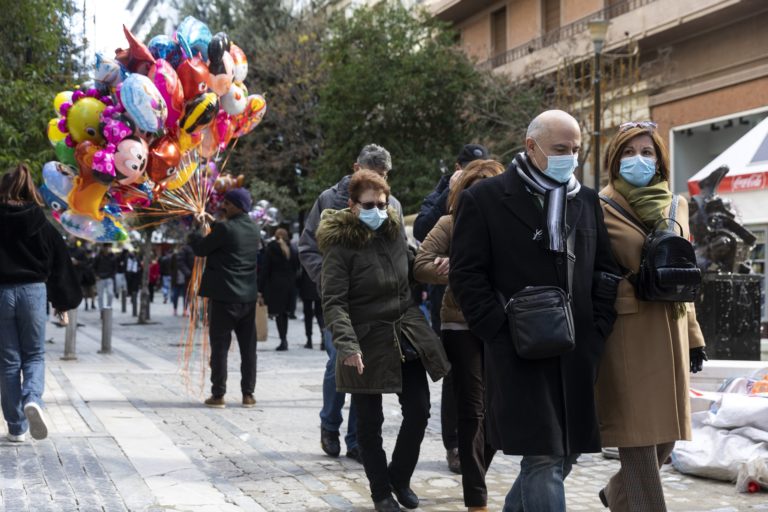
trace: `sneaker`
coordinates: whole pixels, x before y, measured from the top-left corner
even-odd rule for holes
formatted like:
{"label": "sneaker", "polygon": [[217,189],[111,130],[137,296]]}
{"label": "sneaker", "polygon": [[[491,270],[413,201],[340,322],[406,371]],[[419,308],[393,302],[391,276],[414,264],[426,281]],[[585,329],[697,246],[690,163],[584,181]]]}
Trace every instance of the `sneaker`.
{"label": "sneaker", "polygon": [[251,408],[255,406],[256,402],[254,397],[253,394],[244,394],[243,397],[242,402],[242,406],[246,408]]}
{"label": "sneaker", "polygon": [[42,408],[36,402],[29,402],[24,407],[24,413],[29,423],[30,427],[29,431],[32,438],[37,440],[41,440],[46,438],[48,434],[48,429]]}
{"label": "sneaker", "polygon": [[453,448],[446,451],[446,458],[448,465],[450,471],[457,474],[461,474],[461,467],[459,455],[458,448]]}
{"label": "sneaker", "polygon": [[25,441],[26,439],[26,433],[22,433],[17,435],[12,434],[8,433],[10,434],[7,434],[7,439],[11,442],[17,443],[21,443]]}
{"label": "sneaker", "polygon": [[326,430],[321,427],[321,446],[323,451],[328,455],[334,457],[338,457],[340,453],[340,448],[339,433],[327,430]]}
{"label": "sneaker", "polygon": [[204,403],[207,407],[214,408],[225,408],[225,401],[223,396],[218,397],[212,396],[204,401]]}

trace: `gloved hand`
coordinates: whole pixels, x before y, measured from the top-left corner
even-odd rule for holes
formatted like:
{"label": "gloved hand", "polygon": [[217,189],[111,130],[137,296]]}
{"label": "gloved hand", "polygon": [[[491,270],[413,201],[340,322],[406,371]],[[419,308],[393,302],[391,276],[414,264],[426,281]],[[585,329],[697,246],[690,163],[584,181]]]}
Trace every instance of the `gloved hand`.
{"label": "gloved hand", "polygon": [[703,362],[708,360],[708,358],[704,347],[698,347],[696,348],[692,348],[689,350],[690,368],[690,373],[697,373],[703,369]]}

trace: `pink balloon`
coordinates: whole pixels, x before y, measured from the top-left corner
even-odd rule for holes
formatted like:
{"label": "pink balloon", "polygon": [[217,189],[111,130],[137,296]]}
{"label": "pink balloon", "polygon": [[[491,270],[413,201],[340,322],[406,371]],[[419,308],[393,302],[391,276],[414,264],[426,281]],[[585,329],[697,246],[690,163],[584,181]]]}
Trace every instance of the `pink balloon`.
{"label": "pink balloon", "polygon": [[149,77],[155,85],[168,106],[168,114],[165,123],[166,128],[172,129],[177,126],[179,119],[183,113],[184,107],[184,92],[177,74],[172,65],[167,61],[163,59],[158,59],[149,71]]}

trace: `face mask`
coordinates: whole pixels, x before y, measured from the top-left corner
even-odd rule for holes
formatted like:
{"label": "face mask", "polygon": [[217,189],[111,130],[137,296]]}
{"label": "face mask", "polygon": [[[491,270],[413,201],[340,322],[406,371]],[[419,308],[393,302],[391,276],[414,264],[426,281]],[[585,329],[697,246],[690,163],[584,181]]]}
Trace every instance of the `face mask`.
{"label": "face mask", "polygon": [[374,231],[378,229],[388,217],[387,211],[374,208],[367,210],[361,208],[359,212],[359,218],[364,224]]}
{"label": "face mask", "polygon": [[656,161],[652,158],[636,155],[636,156],[624,158],[620,161],[620,176],[628,183],[636,187],[644,187],[648,185],[656,173]]}
{"label": "face mask", "polygon": [[[578,156],[573,154],[569,155],[563,155],[547,156],[547,168],[542,171],[544,175],[560,183],[567,183],[573,175],[578,164]],[[540,145],[536,141],[536,144],[543,153]]]}

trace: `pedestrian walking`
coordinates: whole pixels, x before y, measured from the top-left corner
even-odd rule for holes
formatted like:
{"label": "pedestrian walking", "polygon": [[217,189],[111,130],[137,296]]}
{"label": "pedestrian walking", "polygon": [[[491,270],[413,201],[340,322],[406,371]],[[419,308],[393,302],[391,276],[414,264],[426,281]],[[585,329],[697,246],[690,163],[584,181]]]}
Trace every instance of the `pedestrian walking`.
{"label": "pedestrian walking", "polygon": [[[440,219],[448,213],[447,204],[449,193],[453,189],[453,185],[461,175],[464,168],[472,161],[488,158],[488,151],[484,146],[477,144],[465,144],[457,156],[452,174],[445,174],[441,177],[433,191],[425,197],[413,225],[414,238],[422,242]],[[457,429],[457,404],[453,398],[455,394],[453,387],[453,376],[450,372],[442,381],[441,416],[441,434],[449,470],[454,473],[461,474],[461,465],[459,455],[459,443]],[[441,337],[441,308],[445,291],[445,283],[431,283],[429,287],[430,319],[433,330]]]}
{"label": "pedestrian walking", "polygon": [[155,291],[160,282],[161,277],[160,272],[160,265],[159,260],[156,258],[152,260],[149,269],[148,283],[149,291],[149,300],[151,304],[154,300]]}
{"label": "pedestrian walking", "polygon": [[[600,192],[605,199],[602,205],[613,252],[625,276],[619,283],[616,303],[617,319],[612,333],[606,343],[596,383],[597,407],[603,446],[618,447],[621,467],[600,493],[601,502],[615,512],[664,512],[666,507],[659,469],[674,449],[675,440],[691,440],[689,385],[689,374],[700,370],[706,357],[703,338],[692,303],[639,301],[630,277],[638,273],[646,234],[664,219],[670,217],[673,200],[669,185],[669,157],[664,143],[651,122],[624,123],[607,148],[605,168],[609,173],[609,184]],[[684,198],[679,197],[674,219],[682,228],[684,238],[689,239],[688,205]]]}
{"label": "pedestrian walking", "polygon": [[[619,271],[613,259],[596,191],[581,186],[574,175],[582,132],[575,119],[563,111],[546,111],[535,118],[528,127],[524,151],[518,154],[502,175],[482,180],[460,194],[451,244],[449,284],[473,334],[485,342],[487,426],[491,446],[510,455],[523,455],[520,473],[506,498],[503,511],[548,512],[565,510],[564,481],[580,453],[601,451],[593,388],[600,356],[615,319],[615,276]],[[515,295],[532,308],[524,314],[507,315],[504,304]],[[521,303],[514,301],[507,306],[513,314]]]}
{"label": "pedestrian walking", "polygon": [[128,249],[123,249],[120,254],[116,258],[116,272],[114,278],[114,293],[116,297],[121,297],[124,292],[127,296],[128,291],[127,286],[127,280],[126,275],[129,253]]}
{"label": "pedestrian walking", "polygon": [[131,302],[134,306],[137,304],[138,294],[140,290],[143,267],[140,256],[135,251],[129,251],[126,260],[125,276],[128,296],[130,297]]}
{"label": "pedestrian walking", "polygon": [[[487,492],[485,477],[495,452],[486,439],[485,428],[485,390],[484,351],[483,341],[471,332],[465,318],[457,304],[451,289],[447,287],[443,296],[440,313],[442,339],[451,367],[453,399],[457,407],[458,453],[460,461],[464,502],[470,511],[487,511]],[[494,160],[475,160],[466,166],[451,189],[448,199],[448,215],[441,217],[420,246],[414,264],[414,277],[420,281],[435,285],[447,285],[450,266],[449,257],[456,203],[460,193],[480,180],[502,174],[504,167]],[[443,395],[444,401],[450,397]]]}
{"label": "pedestrian walking", "polygon": [[105,297],[106,299],[106,308],[112,308],[113,294],[115,287],[115,278],[117,267],[116,259],[110,250],[111,246],[108,244],[102,244],[98,253],[94,259],[94,272],[96,276],[97,298],[99,310],[105,309]]}
{"label": "pedestrian walking", "polygon": [[[323,253],[322,274],[322,297],[324,310],[337,351],[336,362],[337,391],[352,393],[352,401],[357,409],[357,433],[362,462],[369,482],[375,511],[400,511],[399,503],[409,509],[416,508],[420,501],[410,487],[410,480],[416,465],[429,416],[430,401],[427,374],[435,381],[443,377],[450,367],[441,343],[413,301],[409,280],[408,246],[401,234],[399,215],[388,203],[389,187],[383,177],[372,171],[357,171],[350,180],[348,208],[340,211],[330,209],[325,211],[317,232],[318,246]],[[382,444],[383,409],[381,396],[385,393],[398,393],[403,419],[389,466]]]}
{"label": "pedestrian walking", "polygon": [[[321,334],[325,328],[324,319],[321,300],[316,286],[309,276],[305,269],[301,268],[298,287],[303,306],[303,312],[305,328],[306,342],[304,347],[308,349],[313,349],[313,323],[316,318]],[[325,349],[322,337],[319,345],[321,350]]]}
{"label": "pedestrian walking", "polygon": [[173,307],[173,312],[174,316],[178,316],[178,301],[180,297],[182,298],[183,314],[185,317],[187,313],[187,285],[192,272],[191,267],[187,264],[187,259],[181,247],[177,247],[172,256],[170,261],[171,279],[171,300]]}
{"label": "pedestrian walking", "polygon": [[267,244],[262,261],[262,265],[259,271],[259,289],[268,308],[269,315],[275,317],[280,343],[275,350],[282,351],[288,350],[287,334],[288,330],[288,317],[291,301],[296,288],[296,277],[299,267],[298,255],[295,248],[291,246],[288,231],[283,228],[278,228],[275,232],[274,239]]}
{"label": "pedestrian walking", "polygon": [[190,243],[195,256],[207,258],[200,286],[200,296],[209,298],[209,327],[211,350],[210,362],[211,374],[211,396],[204,402],[207,407],[225,408],[227,372],[227,355],[230,347],[232,330],[236,335],[241,357],[241,387],[243,407],[253,407],[255,403],[254,395],[256,376],[256,303],[258,295],[257,282],[257,258],[260,246],[259,229],[248,216],[252,203],[251,195],[243,187],[227,191],[220,207],[226,221],[216,223],[208,235]]}
{"label": "pedestrian walking", "polygon": [[160,263],[160,273],[162,286],[163,304],[167,303],[170,296],[172,278],[171,263],[172,253],[167,253],[162,255],[159,261]]}
{"label": "pedestrian walking", "polygon": [[66,323],[66,311],[77,308],[82,299],[82,291],[66,245],[61,235],[47,219],[41,207],[43,203],[27,165],[21,164],[0,178],[0,333],[0,352],[0,400],[10,442],[23,442],[28,431],[33,439],[44,439],[48,433],[43,400],[45,369],[45,325],[47,320],[46,305],[50,302],[61,322]]}
{"label": "pedestrian walking", "polygon": [[[299,257],[301,264],[315,284],[319,286],[323,258],[317,246],[316,233],[322,212],[327,209],[341,210],[348,207],[349,195],[348,188],[352,175],[346,175],[337,184],[320,194],[306,218],[305,227],[299,242]],[[339,456],[340,452],[339,432],[343,420],[341,412],[345,402],[345,394],[337,392],[335,367],[336,350],[332,342],[330,329],[326,326],[323,335],[323,341],[328,357],[323,380],[323,405],[320,413],[321,447],[326,454],[333,457]],[[391,155],[386,149],[375,144],[368,144],[361,151],[352,167],[353,173],[362,170],[371,170],[386,178],[392,167]],[[356,433],[356,409],[353,402],[350,407],[345,441],[348,457],[360,461]],[[389,203],[397,212],[402,226],[402,208],[396,198],[390,194]],[[404,226],[401,230],[404,241],[406,238]]]}

